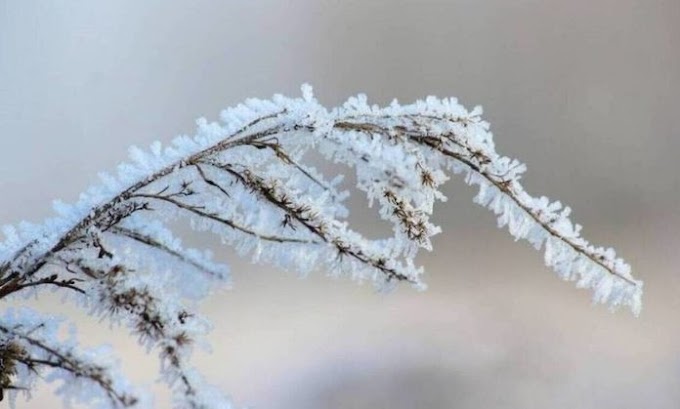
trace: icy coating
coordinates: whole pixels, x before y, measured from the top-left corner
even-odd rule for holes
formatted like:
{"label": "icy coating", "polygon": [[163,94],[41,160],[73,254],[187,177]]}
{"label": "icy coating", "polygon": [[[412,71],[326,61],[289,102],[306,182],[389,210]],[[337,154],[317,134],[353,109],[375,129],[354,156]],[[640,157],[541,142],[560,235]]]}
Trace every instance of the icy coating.
{"label": "icy coating", "polygon": [[[166,223],[178,217],[188,217],[193,228],[215,233],[224,244],[234,246],[241,255],[302,274],[317,271],[373,283],[385,290],[402,280],[422,289],[422,269],[414,261],[419,249],[432,250],[431,237],[441,230],[429,221],[435,202],[447,200],[438,189],[452,174],[463,174],[467,183],[480,187],[475,202],[493,211],[515,239],[525,239],[544,254],[545,263],[562,278],[594,291],[594,301],[615,308],[627,305],[637,316],[641,307],[642,283],[632,277],[629,265],[610,248],[595,247],[580,236],[581,226],[569,220],[570,208],[545,197],[531,197],[519,183],[526,165],[496,153],[488,123],[482,120],[479,106],[468,112],[454,99],[427,98],[402,107],[396,101],[386,107],[370,106],[364,94],[349,99],[343,106],[329,110],[318,104],[309,85],[303,85],[301,99],[276,95],[270,100],[253,99],[222,112],[219,124],[200,119],[195,137],[179,136],[166,148],[155,142],[149,149],[130,148],[130,162],[119,165],[116,174],[100,174],[101,183],[84,192],[76,204],[54,203],[57,216],[38,225],[27,223],[3,227],[5,239],[0,245],[0,299],[8,301],[17,296],[31,297],[48,288],[62,292],[92,314],[128,328],[148,350],[158,353],[162,366],[161,379],[172,389],[176,408],[231,408],[230,401],[204,381],[188,362],[192,349],[211,326],[193,311],[196,304],[216,288],[229,283],[228,267],[213,260],[209,252],[184,247]],[[33,310],[8,308],[0,317],[0,389],[14,408],[18,393],[29,393],[40,376],[62,383],[59,391],[65,402],[78,401],[97,408],[150,407],[153,400],[129,384],[108,355],[80,349],[73,333],[66,341],[59,336],[59,319]],[[353,230],[347,220],[348,210],[344,203],[351,193],[340,189],[341,175],[328,179],[320,171],[304,163],[304,154],[313,148],[329,161],[346,165],[356,173],[357,188],[366,194],[369,206],[378,205],[380,217],[393,224],[393,236],[371,241]]]}

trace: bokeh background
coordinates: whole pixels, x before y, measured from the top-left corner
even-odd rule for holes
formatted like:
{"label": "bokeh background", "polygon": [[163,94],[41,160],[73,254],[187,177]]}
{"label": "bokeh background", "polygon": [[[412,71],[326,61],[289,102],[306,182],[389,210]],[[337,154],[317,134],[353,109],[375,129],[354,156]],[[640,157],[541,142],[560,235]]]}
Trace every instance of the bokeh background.
{"label": "bokeh background", "polygon": [[[680,197],[678,117],[680,110],[680,1],[636,0],[264,1],[22,1],[0,0],[0,224],[40,220],[51,214],[51,199],[75,200],[101,170],[109,170],[126,157],[126,148],[192,132],[196,117],[217,118],[219,110],[249,97],[268,97],[274,93],[297,94],[300,83],[311,82],[321,102],[334,106],[349,96],[364,91],[374,102],[408,101],[431,94],[459,97],[466,106],[482,104],[495,132],[498,151],[528,163],[527,189],[569,203],[589,240],[617,248],[647,285],[641,318],[591,305],[589,294],[557,279],[543,264],[541,255],[496,228],[492,215],[472,204],[473,191],[455,178],[446,189],[450,202],[439,206],[437,220],[445,230],[435,241],[435,251],[420,258],[428,270],[430,290],[420,294],[404,286],[391,295],[376,295],[370,287],[319,276],[302,279],[235,259],[204,236],[190,236],[199,245],[211,246],[233,266],[234,289],[211,297],[203,309],[216,325],[210,339],[214,352],[197,354],[195,363],[241,407],[272,408],[674,408],[680,407],[680,232]],[[156,359],[138,351],[135,340],[79,314],[56,297],[47,296],[30,304],[77,317],[85,344],[110,343],[117,347],[125,368],[134,380],[155,390],[159,407],[167,407],[167,392],[155,383]],[[59,407],[48,384],[19,408]],[[373,216],[358,198],[356,218],[371,230]]]}

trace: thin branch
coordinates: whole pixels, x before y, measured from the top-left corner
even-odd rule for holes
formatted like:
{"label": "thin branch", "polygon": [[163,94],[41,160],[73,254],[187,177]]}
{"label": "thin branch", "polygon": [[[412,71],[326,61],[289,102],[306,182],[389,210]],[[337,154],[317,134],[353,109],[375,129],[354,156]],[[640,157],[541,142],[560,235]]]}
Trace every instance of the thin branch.
{"label": "thin branch", "polygon": [[202,180],[207,184],[217,189],[223,194],[227,197],[231,197],[231,195],[220,185],[216,182],[206,176],[202,168],[198,164],[194,164],[194,165],[198,172]]}
{"label": "thin branch", "polygon": [[519,197],[515,194],[516,189],[520,186],[519,183],[513,180],[509,181],[498,180],[491,174],[482,170],[464,157],[454,152],[441,147],[437,147],[425,142],[430,147],[438,150],[447,156],[454,158],[460,162],[464,163],[491,183],[497,188],[504,193],[521,209],[546,231],[552,236],[563,242],[573,249],[577,253],[583,255],[610,274],[619,278],[634,286],[638,286],[637,282],[616,272],[612,267],[604,263],[603,258],[593,253],[583,246],[576,243],[571,239],[562,235],[553,228],[550,224],[543,221],[538,214],[534,213],[531,208],[521,201]]}
{"label": "thin branch", "polygon": [[261,149],[266,148],[270,149],[275,152],[276,157],[286,164],[292,166],[305,176],[311,181],[323,189],[327,191],[333,190],[326,184],[322,181],[313,176],[313,175],[300,164],[290,157],[290,156],[278,143],[274,143],[263,141],[259,142],[256,142],[251,145]]}
{"label": "thin branch", "polygon": [[205,266],[195,261],[188,258],[181,253],[169,247],[163,243],[155,239],[151,236],[120,226],[115,226],[109,231],[112,233],[124,236],[139,242],[167,253],[185,263],[190,265],[203,272],[214,277],[223,278],[223,274],[210,270]]}
{"label": "thin branch", "polygon": [[55,273],[54,275],[35,281],[25,283],[18,285],[15,291],[18,291],[27,288],[42,285],[52,285],[61,288],[66,288],[77,292],[85,295],[85,291],[80,288],[76,286],[76,282],[83,280],[69,279],[57,280],[57,276]]}
{"label": "thin branch", "polygon": [[252,230],[236,223],[231,220],[220,217],[213,213],[209,213],[205,212],[198,207],[187,204],[167,196],[153,194],[137,193],[131,197],[151,199],[167,202],[179,208],[225,225],[233,229],[253,236],[261,240],[283,243],[315,244],[312,241],[303,239],[263,234]]}

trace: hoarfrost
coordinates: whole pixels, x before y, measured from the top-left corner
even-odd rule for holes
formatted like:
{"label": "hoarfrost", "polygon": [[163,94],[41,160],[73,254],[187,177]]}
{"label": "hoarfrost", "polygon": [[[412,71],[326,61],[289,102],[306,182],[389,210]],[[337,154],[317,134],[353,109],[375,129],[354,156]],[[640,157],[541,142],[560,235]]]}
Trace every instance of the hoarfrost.
{"label": "hoarfrost", "polygon": [[[229,284],[228,267],[213,260],[208,252],[185,247],[169,228],[169,221],[186,216],[193,228],[214,233],[223,243],[233,247],[243,256],[304,275],[314,271],[374,283],[378,289],[388,290],[401,280],[423,290],[422,269],[414,261],[420,249],[433,250],[432,238],[442,230],[430,221],[436,202],[447,200],[439,189],[451,174],[463,174],[466,183],[480,188],[473,201],[495,213],[499,227],[543,250],[545,263],[563,279],[593,290],[593,302],[629,307],[637,316],[641,307],[642,283],[631,276],[630,266],[610,249],[595,247],[580,236],[581,226],[570,221],[571,209],[558,201],[529,195],[519,182],[527,168],[521,162],[498,154],[480,106],[468,111],[455,100],[430,97],[405,106],[395,101],[383,108],[369,104],[365,94],[350,98],[342,106],[329,111],[317,102],[309,85],[302,86],[302,99],[276,95],[270,100],[251,99],[220,114],[220,123],[198,119],[196,136],[179,136],[167,147],[156,141],[148,149],[130,148],[130,162],[119,165],[115,174],[100,173],[101,183],[83,193],[76,204],[54,203],[55,216],[38,225],[26,223],[3,227],[4,241],[0,242],[0,299],[35,295],[47,287],[62,291],[92,314],[128,328],[147,349],[158,352],[162,367],[161,378],[174,393],[176,408],[230,408],[230,402],[204,381],[188,363],[193,347],[211,327],[193,308],[216,287]],[[56,335],[56,319],[25,310],[8,310],[0,319],[0,388],[8,390],[11,403],[22,390],[31,391],[39,374],[49,373],[46,379],[63,381],[59,390],[66,401],[88,402],[96,407],[142,407],[151,403],[143,393],[131,387],[105,352],[91,353],[78,349],[75,339],[61,340]],[[365,238],[350,226],[345,202],[351,193],[339,190],[342,175],[330,178],[305,163],[305,155],[312,149],[331,162],[344,164],[356,174],[357,188],[393,228],[392,236],[374,240]]]}

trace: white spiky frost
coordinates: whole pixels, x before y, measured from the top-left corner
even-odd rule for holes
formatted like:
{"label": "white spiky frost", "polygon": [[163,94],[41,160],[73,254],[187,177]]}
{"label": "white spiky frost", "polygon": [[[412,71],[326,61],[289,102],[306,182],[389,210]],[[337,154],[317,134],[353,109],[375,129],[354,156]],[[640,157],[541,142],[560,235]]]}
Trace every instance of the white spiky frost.
{"label": "white spiky frost", "polygon": [[[612,308],[628,305],[637,316],[641,305],[642,283],[631,276],[630,267],[611,250],[593,246],[580,236],[581,226],[569,220],[571,209],[544,197],[531,197],[519,183],[526,165],[496,153],[488,123],[480,119],[481,107],[468,111],[454,99],[428,98],[403,107],[395,101],[387,107],[370,106],[364,94],[351,98],[342,106],[329,111],[318,103],[308,85],[302,86],[302,98],[292,99],[278,95],[269,100],[251,99],[220,114],[220,123],[199,119],[196,136],[179,136],[165,148],[157,141],[148,149],[130,148],[130,162],[119,165],[116,174],[100,174],[101,183],[87,190],[74,205],[54,202],[56,216],[39,225],[26,223],[2,228],[6,239],[0,243],[0,299],[10,299],[16,294],[30,296],[47,286],[72,293],[74,299],[92,313],[128,327],[145,346],[161,355],[162,378],[175,392],[175,408],[230,408],[229,402],[204,382],[188,363],[192,342],[199,341],[210,326],[191,310],[213,289],[228,282],[228,268],[212,259],[208,252],[184,247],[167,223],[180,216],[187,217],[194,229],[212,232],[244,256],[302,274],[317,270],[375,283],[382,289],[404,280],[422,289],[422,269],[414,261],[419,249],[433,250],[431,238],[441,230],[430,221],[435,202],[447,200],[438,188],[453,174],[463,174],[466,182],[480,189],[474,201],[496,213],[499,227],[506,227],[515,239],[525,239],[544,253],[545,263],[562,278],[594,291],[594,301],[608,304]],[[369,240],[351,228],[345,203],[351,192],[341,190],[342,175],[327,179],[320,170],[305,164],[305,153],[314,149],[329,161],[347,165],[356,173],[357,189],[365,193],[369,206],[377,205],[379,216],[393,225],[393,236]],[[55,338],[50,318],[39,322],[29,314],[12,312],[0,317],[0,329],[39,327],[33,335],[55,348],[66,348],[76,356],[75,343],[66,346]],[[88,396],[94,382],[84,377],[84,388],[63,387],[64,395],[98,402],[105,407],[121,407],[120,402]],[[81,351],[77,358],[106,368],[107,377],[115,372],[109,362],[99,363],[96,358]],[[12,379],[31,388],[35,378],[25,367]],[[117,393],[136,393],[116,374],[111,384]],[[22,338],[8,330],[0,333],[0,349]],[[27,353],[42,357],[41,352],[27,346]],[[142,407],[149,401],[141,398],[133,406]]]}

